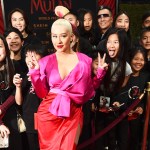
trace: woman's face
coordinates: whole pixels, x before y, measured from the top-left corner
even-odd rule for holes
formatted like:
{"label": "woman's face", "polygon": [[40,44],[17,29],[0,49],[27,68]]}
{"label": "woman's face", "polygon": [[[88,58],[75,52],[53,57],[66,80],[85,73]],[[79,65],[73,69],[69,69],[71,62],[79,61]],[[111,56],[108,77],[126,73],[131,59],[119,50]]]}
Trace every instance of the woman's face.
{"label": "woman's face", "polygon": [[131,62],[131,67],[133,72],[138,72],[143,68],[145,63],[144,58],[142,53],[138,52],[133,58]]}
{"label": "woman's face", "polygon": [[150,50],[150,31],[148,31],[144,33],[142,37],[140,42],[143,47],[147,50]]}
{"label": "woman's face", "polygon": [[92,28],[93,19],[92,21],[92,15],[90,13],[86,13],[84,16],[84,28],[87,32],[88,31]]}
{"label": "woman's face", "polygon": [[1,38],[0,41],[0,62],[4,62],[2,61],[4,60],[6,56],[6,52],[3,40]]}
{"label": "woman's face", "polygon": [[126,33],[129,29],[129,19],[127,15],[123,14],[121,14],[121,15],[117,17],[115,24],[115,27],[120,28],[121,28],[125,29]]}
{"label": "woman's face", "polygon": [[26,23],[25,22],[23,15],[19,12],[14,12],[11,17],[11,22],[13,27],[17,28],[21,33],[25,32]]}
{"label": "woman's face", "polygon": [[116,58],[119,51],[119,42],[118,35],[116,34],[111,34],[108,38],[106,46],[107,46],[108,53],[111,58]]}
{"label": "woman's face", "polygon": [[10,32],[6,38],[7,43],[10,50],[14,52],[16,52],[20,50],[21,50],[23,43],[23,42],[17,33],[13,32]]}
{"label": "woman's face", "polygon": [[148,17],[144,20],[144,21],[142,26],[145,27],[150,27],[150,16]]}
{"label": "woman's face", "polygon": [[97,58],[95,59],[94,59],[92,63],[92,67],[94,75],[98,74],[97,73],[98,65],[98,58]]}
{"label": "woman's face", "polygon": [[67,28],[66,26],[62,25],[55,25],[52,29],[51,33],[51,37],[52,41],[54,47],[57,52],[70,52],[71,45],[70,44],[72,40],[72,36],[70,32]]}

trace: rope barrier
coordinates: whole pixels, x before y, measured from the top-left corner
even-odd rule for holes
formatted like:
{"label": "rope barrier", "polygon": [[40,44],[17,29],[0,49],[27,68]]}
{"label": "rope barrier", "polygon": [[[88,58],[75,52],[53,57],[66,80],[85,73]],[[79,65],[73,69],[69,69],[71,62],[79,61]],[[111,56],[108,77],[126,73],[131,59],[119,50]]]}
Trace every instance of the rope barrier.
{"label": "rope barrier", "polygon": [[144,92],[130,105],[121,115],[106,127],[101,131],[95,135],[95,136],[84,142],[80,144],[77,148],[77,150],[80,150],[91,144],[106,133],[119,123],[122,119],[126,117],[129,113],[141,100],[144,96],[145,92],[145,89]]}

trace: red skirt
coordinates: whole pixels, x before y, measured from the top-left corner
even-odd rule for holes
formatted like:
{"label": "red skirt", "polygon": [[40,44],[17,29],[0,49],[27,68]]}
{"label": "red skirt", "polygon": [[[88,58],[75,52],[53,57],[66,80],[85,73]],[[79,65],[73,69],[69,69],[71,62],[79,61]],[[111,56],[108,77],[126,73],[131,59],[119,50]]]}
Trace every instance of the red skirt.
{"label": "red skirt", "polygon": [[72,103],[71,104],[70,113],[70,117],[64,118],[62,118],[55,116],[48,111],[49,108],[53,99],[57,96],[53,93],[49,93],[47,97],[42,101],[38,109],[38,111],[36,117],[36,124],[38,132],[40,146],[40,150],[73,150],[74,148],[75,143],[74,143],[76,136],[77,131],[79,124],[82,129],[83,118],[83,115],[81,106],[77,106],[76,104]]}

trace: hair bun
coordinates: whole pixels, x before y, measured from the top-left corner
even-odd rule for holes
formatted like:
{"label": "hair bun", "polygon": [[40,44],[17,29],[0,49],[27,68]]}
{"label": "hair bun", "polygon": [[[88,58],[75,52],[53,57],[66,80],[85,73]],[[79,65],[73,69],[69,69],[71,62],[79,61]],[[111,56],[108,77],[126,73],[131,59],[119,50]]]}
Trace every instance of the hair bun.
{"label": "hair bun", "polygon": [[55,11],[56,16],[59,16],[57,17],[63,18],[66,14],[70,12],[66,7],[62,6],[56,6],[54,11]]}

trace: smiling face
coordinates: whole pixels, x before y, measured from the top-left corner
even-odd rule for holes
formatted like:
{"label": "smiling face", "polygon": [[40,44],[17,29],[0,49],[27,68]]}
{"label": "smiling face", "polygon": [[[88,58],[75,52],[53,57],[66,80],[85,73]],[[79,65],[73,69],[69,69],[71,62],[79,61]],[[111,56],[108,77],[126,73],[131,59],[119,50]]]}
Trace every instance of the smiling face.
{"label": "smiling face", "polygon": [[118,35],[116,34],[111,34],[108,38],[106,46],[107,46],[108,53],[111,58],[116,58],[119,51],[119,42]]}
{"label": "smiling face", "polygon": [[104,32],[108,30],[106,29],[109,29],[112,25],[113,19],[111,14],[109,10],[107,9],[101,9],[103,10],[99,10],[98,15],[98,23],[100,28],[103,33],[106,33]]}
{"label": "smiling face", "polygon": [[93,19],[92,21],[92,15],[90,13],[86,13],[84,16],[84,28],[87,32],[88,31],[92,28]]}
{"label": "smiling face", "polygon": [[144,33],[140,41],[140,43],[146,50],[150,50],[150,31],[148,31]]}
{"label": "smiling face", "polygon": [[6,56],[6,52],[3,40],[1,38],[0,41],[0,62],[4,62],[2,61],[4,60]]}
{"label": "smiling face", "polygon": [[6,40],[8,44],[9,48],[11,51],[16,52],[20,50],[21,50],[21,48],[23,44],[23,42],[17,33],[13,32],[10,32],[6,38]]}
{"label": "smiling face", "polygon": [[115,23],[115,27],[120,28],[121,28],[125,29],[126,33],[129,29],[129,19],[127,15],[126,14],[122,14],[118,16]]}
{"label": "smiling face", "polygon": [[133,73],[138,73],[144,66],[145,62],[144,57],[142,53],[138,52],[139,53],[136,53],[131,62],[131,66]]}
{"label": "smiling face", "polygon": [[13,27],[18,29],[22,34],[23,32],[24,34],[26,25],[23,15],[19,12],[17,11],[13,13],[11,17],[11,22]]}
{"label": "smiling face", "polygon": [[68,30],[67,26],[58,24],[55,24],[52,28],[51,32],[51,36],[52,42],[54,47],[57,52],[69,52],[70,50],[70,44],[72,39],[72,35],[70,31]]}

